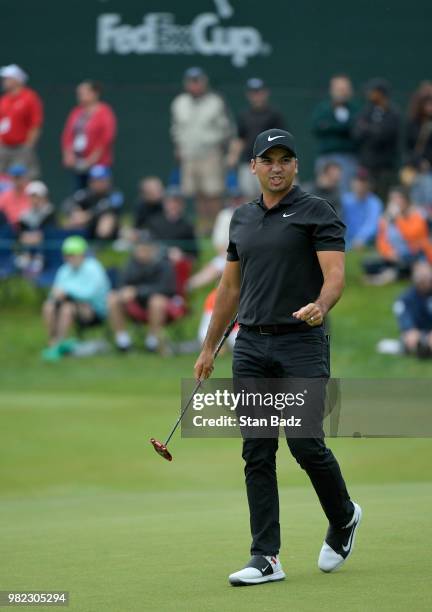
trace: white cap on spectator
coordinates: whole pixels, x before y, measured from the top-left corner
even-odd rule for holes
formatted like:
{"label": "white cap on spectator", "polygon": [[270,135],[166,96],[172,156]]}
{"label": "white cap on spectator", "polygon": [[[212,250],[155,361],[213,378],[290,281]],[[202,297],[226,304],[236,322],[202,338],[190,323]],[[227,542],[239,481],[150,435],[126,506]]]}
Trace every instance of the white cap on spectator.
{"label": "white cap on spectator", "polygon": [[36,195],[42,197],[46,197],[48,194],[48,189],[46,185],[41,181],[33,181],[29,183],[25,189],[26,194],[29,195]]}
{"label": "white cap on spectator", "polygon": [[17,64],[11,64],[0,68],[0,77],[7,78],[12,78],[23,83],[27,82],[28,76],[25,71],[21,69]]}

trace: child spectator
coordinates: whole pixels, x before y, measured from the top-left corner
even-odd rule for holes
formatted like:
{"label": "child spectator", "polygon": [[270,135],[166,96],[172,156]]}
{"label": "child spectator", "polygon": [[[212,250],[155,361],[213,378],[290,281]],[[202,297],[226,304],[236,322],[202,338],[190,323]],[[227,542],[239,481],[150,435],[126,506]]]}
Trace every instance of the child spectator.
{"label": "child spectator", "polygon": [[42,355],[44,359],[53,361],[57,360],[65,353],[70,351],[72,343],[67,340],[68,333],[74,324],[85,326],[95,325],[104,321],[107,309],[107,299],[110,283],[102,264],[94,258],[86,255],[88,248],[87,242],[79,236],[71,236],[64,241],[62,248],[65,262],[58,270],[48,299],[43,305],[43,315],[47,330],[49,347],[43,351]]}

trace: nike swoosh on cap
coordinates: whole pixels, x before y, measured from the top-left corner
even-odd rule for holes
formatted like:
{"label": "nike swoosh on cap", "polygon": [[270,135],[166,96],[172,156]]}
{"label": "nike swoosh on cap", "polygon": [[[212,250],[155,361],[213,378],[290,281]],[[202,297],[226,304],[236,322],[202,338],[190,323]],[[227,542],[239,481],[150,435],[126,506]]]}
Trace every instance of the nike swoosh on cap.
{"label": "nike swoosh on cap", "polygon": [[283,135],[279,135],[277,136],[273,136],[275,137],[268,136],[268,141],[270,142],[276,139],[280,138],[284,138],[284,136]]}

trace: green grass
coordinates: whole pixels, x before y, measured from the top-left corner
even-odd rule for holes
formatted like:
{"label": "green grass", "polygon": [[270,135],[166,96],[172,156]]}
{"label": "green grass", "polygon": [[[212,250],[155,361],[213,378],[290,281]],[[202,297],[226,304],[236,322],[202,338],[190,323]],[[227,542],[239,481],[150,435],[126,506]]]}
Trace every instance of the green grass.
{"label": "green grass", "polygon": [[[287,578],[285,582],[256,588],[232,589],[227,582],[227,575],[245,559],[245,544],[248,539],[245,501],[240,491],[221,487],[202,490],[197,484],[193,487],[172,491],[160,486],[159,492],[120,493],[101,491],[85,491],[67,495],[51,495],[39,500],[31,497],[3,503],[0,513],[2,526],[10,525],[1,538],[7,554],[7,568],[1,580],[14,588],[67,589],[71,595],[71,609],[88,612],[107,610],[134,611],[160,609],[170,612],[195,610],[211,612],[249,610],[286,609],[306,611],[348,609],[360,612],[367,610],[429,610],[430,605],[429,549],[420,543],[430,536],[429,512],[432,494],[430,485],[411,483],[375,486],[354,486],[352,490],[365,507],[364,523],[359,531],[355,555],[341,571],[333,575],[321,575],[315,563],[326,525],[311,488],[281,486],[281,514],[283,518],[283,557]],[[418,516],[413,522],[413,506]]]}
{"label": "green grass", "polygon": [[[179,411],[180,378],[191,376],[194,355],[163,360],[140,352],[120,358],[116,354],[46,365],[38,357],[45,338],[37,314],[38,297],[19,283],[12,288],[23,304],[16,308],[6,299],[1,310],[0,419],[2,442],[0,449],[0,530],[1,554],[0,589],[70,590],[72,611],[123,612],[161,609],[172,612],[291,610],[297,612],[321,610],[430,610],[430,571],[432,480],[431,474],[432,444],[429,439],[336,439],[328,442],[339,459],[352,496],[362,504],[365,514],[355,553],[347,565],[336,575],[322,575],[315,562],[327,524],[305,474],[298,468],[282,442],[279,456],[283,545],[281,555],[287,575],[286,582],[254,588],[231,589],[225,577],[247,560],[249,537],[239,440],[174,438],[171,447],[175,460],[170,464],[158,458],[147,441],[150,436],[164,438]],[[390,305],[403,286],[368,289],[360,284],[358,257],[350,257],[346,293],[332,316],[332,372],[337,376],[372,378],[430,378],[431,364],[404,357],[386,357],[374,353],[379,338],[398,336]],[[201,294],[182,333],[189,335],[200,315]],[[219,377],[230,376],[230,357],[219,359],[216,372]]]}

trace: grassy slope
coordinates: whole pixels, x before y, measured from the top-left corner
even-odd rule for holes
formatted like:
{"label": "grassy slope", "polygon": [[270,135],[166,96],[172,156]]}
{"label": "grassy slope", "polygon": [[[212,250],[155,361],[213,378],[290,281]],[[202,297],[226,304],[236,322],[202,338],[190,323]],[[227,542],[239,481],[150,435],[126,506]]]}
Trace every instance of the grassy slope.
{"label": "grassy slope", "polygon": [[[51,365],[42,364],[37,356],[44,337],[37,317],[27,309],[4,308],[0,336],[2,346],[0,410],[2,428],[0,529],[4,564],[0,580],[0,588],[66,588],[72,592],[71,610],[149,610],[158,605],[166,610],[258,610],[290,606],[294,610],[349,608],[353,610],[403,610],[416,597],[415,610],[429,610],[430,586],[425,568],[431,543],[429,512],[432,499],[430,468],[432,448],[431,440],[331,440],[331,445],[340,460],[353,496],[363,503],[366,512],[358,549],[350,564],[336,576],[322,576],[316,569],[316,557],[326,523],[303,472],[288,457],[286,449],[281,447],[279,464],[284,540],[283,558],[289,575],[287,582],[258,589],[228,589],[225,576],[244,561],[249,539],[238,440],[173,440],[174,463],[159,461],[146,439],[151,435],[163,437],[171,425],[179,405],[179,378],[190,376],[193,356],[163,361],[140,353],[122,359],[115,355]],[[356,258],[351,258],[346,292],[332,319],[333,374],[350,377],[430,377],[430,364],[408,359],[375,355],[374,346],[379,338],[397,336],[390,306],[401,287],[363,288],[359,282]],[[217,376],[229,376],[230,358],[225,356],[218,362]],[[187,326],[192,329],[200,308]]]}

